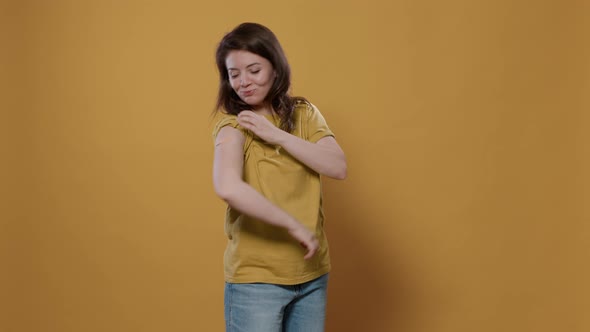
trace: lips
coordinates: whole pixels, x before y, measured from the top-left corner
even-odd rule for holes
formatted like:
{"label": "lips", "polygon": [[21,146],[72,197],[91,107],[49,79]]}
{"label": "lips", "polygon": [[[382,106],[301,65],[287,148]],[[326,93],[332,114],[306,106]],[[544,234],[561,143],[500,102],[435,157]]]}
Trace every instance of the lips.
{"label": "lips", "polygon": [[246,97],[251,96],[254,94],[255,90],[247,90],[249,91],[244,91],[243,90],[242,95]]}

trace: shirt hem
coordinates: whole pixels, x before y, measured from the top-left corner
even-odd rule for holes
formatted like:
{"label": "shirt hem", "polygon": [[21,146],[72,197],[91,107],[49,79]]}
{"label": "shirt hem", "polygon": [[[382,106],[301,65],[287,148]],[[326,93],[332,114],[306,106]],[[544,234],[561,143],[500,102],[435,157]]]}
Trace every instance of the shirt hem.
{"label": "shirt hem", "polygon": [[249,277],[233,278],[226,275],[224,280],[228,283],[233,283],[237,284],[246,283],[265,283],[283,285],[292,285],[304,283],[315,279],[320,277],[325,274],[330,272],[331,268],[331,264],[303,277],[297,278],[282,278],[278,277],[268,278],[253,278]]}

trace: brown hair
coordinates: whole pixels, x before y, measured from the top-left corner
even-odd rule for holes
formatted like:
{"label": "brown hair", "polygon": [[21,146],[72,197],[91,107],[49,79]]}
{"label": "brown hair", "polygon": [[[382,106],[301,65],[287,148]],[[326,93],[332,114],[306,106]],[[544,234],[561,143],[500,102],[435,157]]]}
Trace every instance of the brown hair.
{"label": "brown hair", "polygon": [[293,115],[294,105],[300,100],[305,101],[305,98],[289,96],[290,83],[291,77],[289,64],[280,43],[272,31],[265,26],[255,23],[242,23],[224,36],[218,46],[216,52],[216,61],[220,77],[218,94],[215,112],[223,109],[229,114],[236,115],[243,110],[252,109],[249,105],[240,99],[230,85],[228,72],[225,61],[228,54],[234,50],[244,50],[262,56],[271,63],[276,73],[276,78],[266,97],[265,101],[269,103],[280,118],[280,128],[288,132],[292,131],[294,126]]}

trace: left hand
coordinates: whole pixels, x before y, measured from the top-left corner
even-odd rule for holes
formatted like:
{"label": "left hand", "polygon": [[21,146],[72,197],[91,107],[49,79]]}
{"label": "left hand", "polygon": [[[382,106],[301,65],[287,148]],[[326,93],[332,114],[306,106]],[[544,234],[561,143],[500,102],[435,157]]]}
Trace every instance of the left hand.
{"label": "left hand", "polygon": [[263,116],[250,111],[245,110],[239,113],[237,119],[240,126],[253,132],[254,134],[270,144],[278,144],[278,141],[283,131],[277,127],[267,119]]}

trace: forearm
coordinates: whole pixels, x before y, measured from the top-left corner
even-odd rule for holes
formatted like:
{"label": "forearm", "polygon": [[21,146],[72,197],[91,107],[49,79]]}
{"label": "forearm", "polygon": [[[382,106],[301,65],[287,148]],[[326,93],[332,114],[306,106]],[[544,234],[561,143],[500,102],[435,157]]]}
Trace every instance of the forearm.
{"label": "forearm", "polygon": [[215,192],[233,208],[249,216],[275,226],[285,228],[293,238],[299,242],[307,251],[303,259],[309,259],[315,254],[319,247],[319,243],[312,230],[308,229],[293,217],[270,201],[242,180],[245,136],[239,131],[231,127],[227,126],[218,131],[215,143],[215,152],[213,170],[213,181]]}
{"label": "forearm", "polygon": [[286,133],[280,138],[279,144],[295,158],[318,173],[336,179],[344,179],[346,176],[346,160],[343,151],[336,145],[324,145],[317,143],[313,143],[302,139],[296,136]]}
{"label": "forearm", "polygon": [[245,182],[239,180],[227,185],[223,192],[217,194],[233,208],[249,216],[267,223],[276,226],[291,230],[298,226],[299,222],[286,212],[274,204]]}

